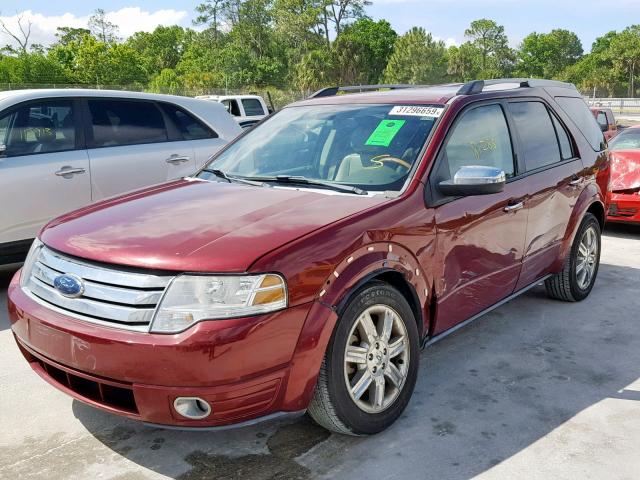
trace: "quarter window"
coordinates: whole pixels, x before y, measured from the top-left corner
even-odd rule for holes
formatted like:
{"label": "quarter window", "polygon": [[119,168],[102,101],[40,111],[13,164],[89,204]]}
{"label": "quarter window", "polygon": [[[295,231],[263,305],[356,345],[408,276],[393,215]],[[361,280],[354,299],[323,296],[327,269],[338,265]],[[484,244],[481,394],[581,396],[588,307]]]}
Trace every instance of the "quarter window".
{"label": "quarter window", "polygon": [[75,148],[75,137],[74,114],[72,102],[65,100],[57,100],[29,104],[4,115],[0,119],[0,142],[6,146],[5,155],[8,157],[71,150]]}
{"label": "quarter window", "polygon": [[242,99],[242,103],[246,116],[261,116],[265,115],[265,113],[261,103],[258,99],[250,98],[248,99]]}
{"label": "quarter window", "polygon": [[166,104],[162,104],[162,108],[166,114],[168,116],[178,129],[183,140],[195,140],[213,138],[217,138],[217,135],[210,128],[188,113],[175,105]]}
{"label": "quarter window", "polygon": [[545,105],[540,102],[519,102],[510,104],[510,108],[522,145],[527,171],[535,170],[559,162],[561,158],[557,137],[550,115]]}
{"label": "quarter window", "polygon": [[105,147],[163,142],[167,141],[167,133],[161,112],[154,103],[141,101],[105,100],[88,100],[89,108],[92,121],[93,133],[93,147]]}
{"label": "quarter window", "polygon": [[573,121],[578,127],[587,141],[595,151],[602,151],[605,147],[604,138],[603,133],[598,125],[596,120],[591,112],[582,98],[574,97],[555,97],[556,101],[565,112]]}
{"label": "quarter window", "polygon": [[488,166],[498,168],[511,178],[515,173],[512,145],[508,127],[502,108],[498,105],[489,105],[476,108],[464,114],[461,120],[456,124],[444,150],[439,172],[439,181],[452,179],[458,170],[465,166]]}

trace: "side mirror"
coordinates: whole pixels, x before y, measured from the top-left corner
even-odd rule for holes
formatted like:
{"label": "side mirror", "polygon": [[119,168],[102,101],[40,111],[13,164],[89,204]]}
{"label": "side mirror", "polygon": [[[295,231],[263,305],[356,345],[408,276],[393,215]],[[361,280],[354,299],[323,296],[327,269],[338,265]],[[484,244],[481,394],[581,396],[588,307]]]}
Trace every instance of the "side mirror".
{"label": "side mirror", "polygon": [[495,167],[481,166],[464,166],[455,174],[453,180],[449,180],[440,182],[438,187],[441,192],[448,196],[466,196],[485,195],[503,192],[506,182],[506,176],[505,172]]}

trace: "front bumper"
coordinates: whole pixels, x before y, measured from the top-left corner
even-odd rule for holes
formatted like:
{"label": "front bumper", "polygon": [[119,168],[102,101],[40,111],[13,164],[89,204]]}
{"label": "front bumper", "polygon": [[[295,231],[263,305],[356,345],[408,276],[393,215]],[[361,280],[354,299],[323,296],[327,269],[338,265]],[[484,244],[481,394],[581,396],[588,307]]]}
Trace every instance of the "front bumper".
{"label": "front bumper", "polygon": [[640,194],[610,193],[610,205],[607,217],[607,222],[636,223],[640,223]]}
{"label": "front bumper", "polygon": [[[46,308],[29,297],[20,287],[18,272],[8,288],[9,317],[18,346],[36,373],[52,385],[79,400],[107,411],[149,423],[185,427],[211,427],[238,423],[284,411],[291,412],[305,409],[309,394],[298,386],[314,383],[317,373],[307,367],[305,372],[292,366],[305,320],[315,304],[305,304],[267,315],[236,319],[202,322],[179,334],[164,335],[133,332],[82,322]],[[203,420],[190,420],[180,416],[173,408],[175,397],[200,397],[212,406],[212,413]],[[310,356],[307,350],[302,357]]]}

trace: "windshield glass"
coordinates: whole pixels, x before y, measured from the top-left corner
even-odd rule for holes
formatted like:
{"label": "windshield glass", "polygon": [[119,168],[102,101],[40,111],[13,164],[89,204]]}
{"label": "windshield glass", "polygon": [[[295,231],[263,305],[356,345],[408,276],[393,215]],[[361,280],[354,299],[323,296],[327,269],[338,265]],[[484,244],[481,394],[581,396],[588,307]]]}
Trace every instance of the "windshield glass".
{"label": "windshield glass", "polygon": [[640,149],[640,128],[633,128],[622,132],[612,139],[609,143],[609,147],[610,151],[629,150],[633,150]]}
{"label": "windshield glass", "polygon": [[[369,191],[398,191],[402,189],[438,116],[442,113],[442,106],[346,105],[322,105],[286,108],[249,132],[212,161],[206,168],[220,170],[231,176],[267,179],[282,176],[301,177],[357,187]],[[203,171],[198,177],[208,179],[214,177],[214,173]]]}

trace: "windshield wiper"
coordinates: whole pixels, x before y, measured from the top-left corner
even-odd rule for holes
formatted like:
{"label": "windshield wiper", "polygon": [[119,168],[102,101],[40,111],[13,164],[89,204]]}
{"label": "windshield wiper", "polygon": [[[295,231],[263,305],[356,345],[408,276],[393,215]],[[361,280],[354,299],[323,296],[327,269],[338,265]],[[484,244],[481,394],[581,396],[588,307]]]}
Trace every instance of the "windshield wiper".
{"label": "windshield wiper", "polygon": [[242,183],[255,186],[268,186],[263,182],[259,181],[255,181],[242,177],[238,177],[231,175],[229,175],[223,171],[218,169],[210,169],[206,168],[201,171],[205,172],[210,173],[231,183],[235,182]]}
{"label": "windshield wiper", "polygon": [[354,186],[338,184],[332,182],[315,179],[311,179],[303,176],[277,175],[278,176],[252,177],[243,177],[244,179],[265,182],[270,182],[291,184],[304,185],[315,185],[324,187],[338,191],[360,195],[367,195],[367,191]]}

